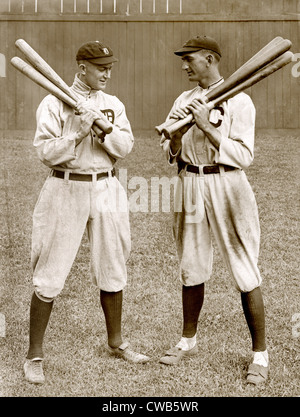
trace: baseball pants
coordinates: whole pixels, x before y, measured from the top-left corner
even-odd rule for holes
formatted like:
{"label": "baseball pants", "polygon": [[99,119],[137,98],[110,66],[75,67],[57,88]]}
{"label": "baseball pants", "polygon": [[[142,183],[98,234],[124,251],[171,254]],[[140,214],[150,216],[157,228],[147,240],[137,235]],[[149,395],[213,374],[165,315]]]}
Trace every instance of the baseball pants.
{"label": "baseball pants", "polygon": [[227,267],[238,290],[242,292],[248,292],[261,285],[261,276],[257,265],[259,252],[260,230],[257,205],[254,194],[243,170],[237,170],[225,172],[221,165],[219,174],[195,174],[182,170],[179,176],[176,189],[173,231],[180,263],[180,278],[184,286],[192,286],[200,284],[208,280],[212,272],[213,255],[212,236],[213,235]]}
{"label": "baseball pants", "polygon": [[108,177],[90,182],[61,179],[49,176],[42,189],[33,214],[32,249],[31,257],[33,272],[33,283],[37,294],[40,298],[51,299],[57,296],[63,288],[79,248],[84,233],[87,228],[91,256],[90,261],[92,281],[101,289],[108,292],[116,292],[121,290],[125,287],[127,279],[126,262],[129,256],[131,243],[128,207],[126,193],[116,177]]}

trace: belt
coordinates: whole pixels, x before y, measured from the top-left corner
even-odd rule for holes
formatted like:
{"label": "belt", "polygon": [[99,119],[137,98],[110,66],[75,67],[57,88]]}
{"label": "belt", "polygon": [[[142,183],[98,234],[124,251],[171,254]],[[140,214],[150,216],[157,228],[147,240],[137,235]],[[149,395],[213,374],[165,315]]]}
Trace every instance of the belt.
{"label": "belt", "polygon": [[[220,173],[220,170],[219,165],[206,165],[208,166],[203,166],[203,173],[206,174],[216,174]],[[186,165],[186,171],[198,174],[200,174],[200,170],[199,166],[190,165]],[[225,165],[220,165],[223,166],[225,172],[227,171],[231,171],[237,169],[237,168],[231,166]]]}
{"label": "belt", "polygon": [[[91,181],[93,180],[93,176],[94,175],[90,174],[89,174],[69,173],[69,180],[80,181]],[[111,172],[111,176],[115,176],[115,170],[113,169],[109,172],[104,172],[96,174],[96,179],[98,180],[102,178],[109,177]],[[53,176],[57,178],[64,179],[65,177],[65,171],[52,170],[51,176]]]}

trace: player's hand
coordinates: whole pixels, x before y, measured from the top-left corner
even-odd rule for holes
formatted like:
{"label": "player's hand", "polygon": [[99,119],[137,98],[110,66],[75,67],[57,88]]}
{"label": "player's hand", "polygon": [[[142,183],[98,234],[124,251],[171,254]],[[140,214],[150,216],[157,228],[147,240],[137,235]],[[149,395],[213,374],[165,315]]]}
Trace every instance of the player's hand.
{"label": "player's hand", "polygon": [[171,113],[169,117],[175,119],[182,119],[186,117],[190,112],[187,108],[188,107],[176,107],[172,113]]}
{"label": "player's hand", "polygon": [[187,124],[180,129],[175,132],[174,133],[171,138],[170,145],[170,149],[173,155],[175,155],[179,149],[180,149],[182,144],[181,141],[182,137],[190,128],[193,124],[194,123],[191,123]]}
{"label": "player's hand", "polygon": [[205,131],[210,124],[209,119],[209,113],[210,111],[206,104],[206,103],[202,98],[198,98],[191,101],[193,102],[186,107],[193,113],[194,119],[195,122],[199,129]]}
{"label": "player's hand", "polygon": [[[106,120],[104,114],[100,111],[95,110],[94,105],[88,101],[84,101],[77,104],[76,112],[80,118],[80,125],[77,131],[76,140],[77,144],[81,142],[84,138],[88,136],[91,130],[94,123],[96,119]],[[98,137],[103,134],[99,130],[95,128],[94,132],[95,131]]]}

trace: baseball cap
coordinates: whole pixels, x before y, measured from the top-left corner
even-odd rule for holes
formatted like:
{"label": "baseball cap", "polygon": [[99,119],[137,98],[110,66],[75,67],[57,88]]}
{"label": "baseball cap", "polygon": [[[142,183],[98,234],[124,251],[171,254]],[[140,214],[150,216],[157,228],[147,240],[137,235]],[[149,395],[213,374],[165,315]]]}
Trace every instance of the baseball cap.
{"label": "baseball cap", "polygon": [[97,64],[107,64],[112,63],[118,61],[113,55],[111,48],[103,44],[98,41],[91,41],[82,45],[79,49],[76,56],[76,61],[83,60],[87,60],[92,63]]}
{"label": "baseball cap", "polygon": [[205,35],[201,36],[198,36],[193,38],[189,40],[184,43],[183,47],[174,52],[175,54],[180,56],[185,54],[188,53],[196,52],[202,49],[205,49],[210,50],[216,53],[221,56],[221,53],[220,48],[217,42],[212,38]]}

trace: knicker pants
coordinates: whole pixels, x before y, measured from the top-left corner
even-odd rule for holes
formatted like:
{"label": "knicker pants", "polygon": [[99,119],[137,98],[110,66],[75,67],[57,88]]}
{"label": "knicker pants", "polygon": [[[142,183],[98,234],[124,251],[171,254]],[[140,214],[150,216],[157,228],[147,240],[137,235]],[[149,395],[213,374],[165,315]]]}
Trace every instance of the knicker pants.
{"label": "knicker pants", "polygon": [[184,285],[189,286],[201,284],[210,278],[212,271],[213,254],[212,239],[213,234],[227,267],[233,279],[238,290],[242,292],[248,292],[261,285],[261,276],[257,265],[259,252],[260,230],[257,205],[254,194],[243,170],[225,171],[221,169],[221,174],[197,175],[183,170],[178,178],[175,200],[173,231],[180,263],[180,277]]}
{"label": "knicker pants", "polygon": [[76,256],[84,233],[87,228],[91,256],[90,261],[92,281],[104,291],[113,292],[122,290],[126,284],[127,279],[126,262],[129,256],[131,243],[128,208],[126,194],[116,177],[110,177],[93,182],[65,180],[53,177],[48,177],[42,189],[33,214],[32,249],[31,257],[33,272],[33,282],[37,295],[48,298],[54,298],[61,292]]}

